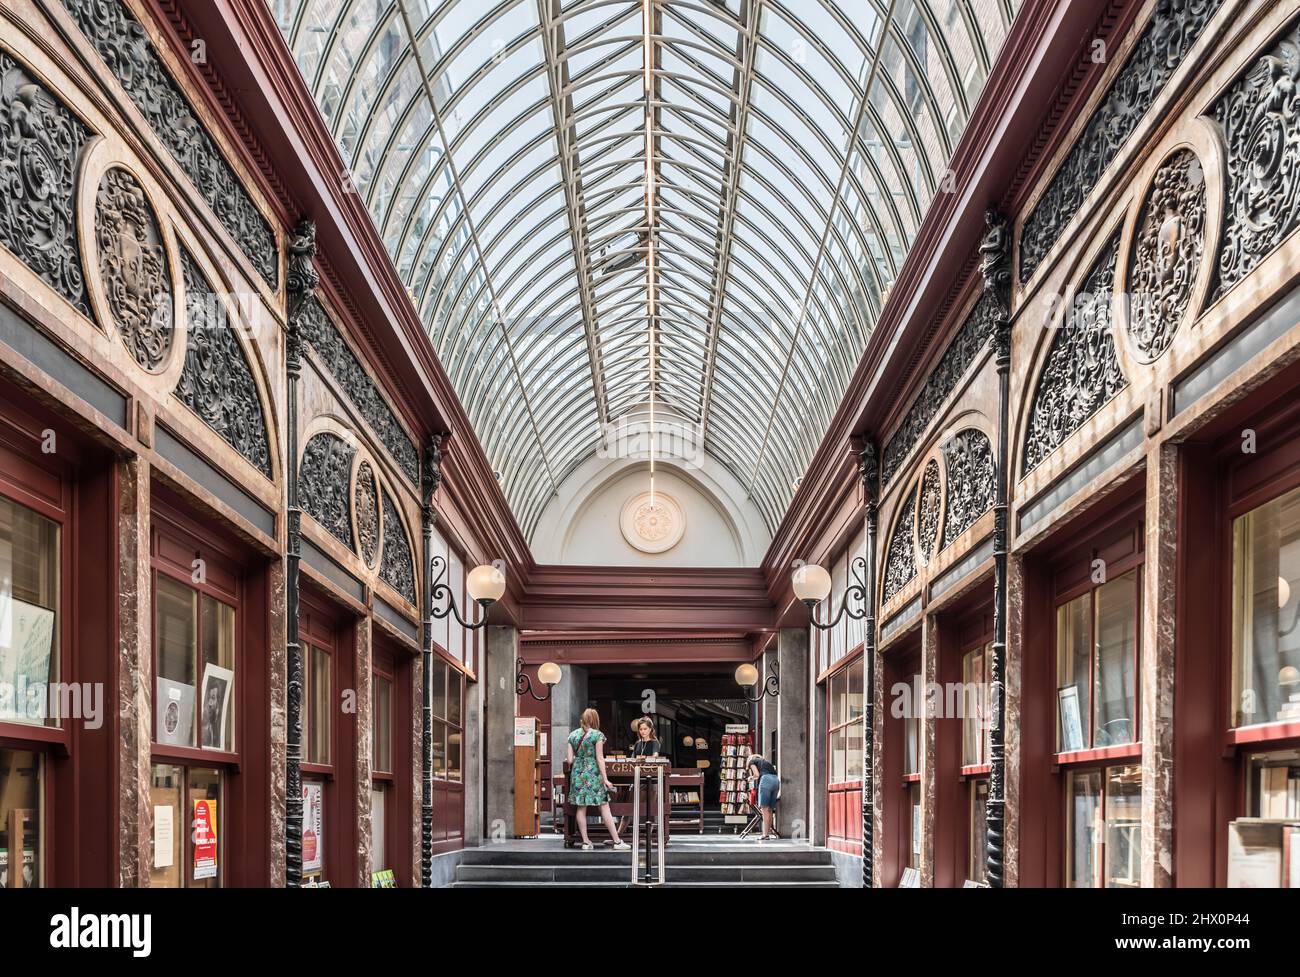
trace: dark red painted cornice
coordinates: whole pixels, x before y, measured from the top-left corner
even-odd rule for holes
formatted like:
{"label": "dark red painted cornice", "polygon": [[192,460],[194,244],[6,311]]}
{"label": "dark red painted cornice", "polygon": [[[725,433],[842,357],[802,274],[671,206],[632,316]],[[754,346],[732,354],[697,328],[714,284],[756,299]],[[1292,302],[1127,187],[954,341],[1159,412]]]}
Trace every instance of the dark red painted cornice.
{"label": "dark red painted cornice", "polygon": [[1132,21],[1133,4],[1072,0],[1027,0],[1023,3],[950,162],[957,191],[936,194],[896,279],[858,367],[762,562],[774,594],[788,592],[788,569],[794,559],[810,559],[824,540],[826,520],[819,513],[828,500],[845,497],[858,473],[842,461],[860,436],[879,439],[924,378],[925,368],[943,349],[936,340],[954,326],[945,319],[972,283],[977,245],[984,231],[983,213],[989,203],[1017,207],[1045,164],[1053,139],[1068,129],[1104,65],[1092,65],[1085,48],[1094,37],[1105,36],[1112,46]]}
{"label": "dark red painted cornice", "polygon": [[647,630],[756,632],[769,628],[772,620],[772,607],[761,569],[669,568],[665,570],[625,567],[536,566],[525,583],[523,618],[519,625],[528,630],[593,631]]}

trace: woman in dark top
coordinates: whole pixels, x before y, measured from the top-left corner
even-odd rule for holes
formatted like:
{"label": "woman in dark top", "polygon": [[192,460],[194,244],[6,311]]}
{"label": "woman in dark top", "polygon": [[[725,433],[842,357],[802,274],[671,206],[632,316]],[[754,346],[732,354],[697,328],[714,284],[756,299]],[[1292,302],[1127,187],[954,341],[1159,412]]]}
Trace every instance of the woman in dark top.
{"label": "woman in dark top", "polygon": [[655,730],[652,720],[646,715],[637,721],[637,740],[632,749],[632,757],[657,757],[660,752],[660,744],[656,737]]}
{"label": "woman in dark top", "polygon": [[773,837],[772,820],[775,804],[779,797],[780,781],[775,767],[769,761],[759,754],[753,754],[749,759],[749,772],[751,780],[756,782],[758,804],[762,818],[763,830],[759,841],[768,840]]}

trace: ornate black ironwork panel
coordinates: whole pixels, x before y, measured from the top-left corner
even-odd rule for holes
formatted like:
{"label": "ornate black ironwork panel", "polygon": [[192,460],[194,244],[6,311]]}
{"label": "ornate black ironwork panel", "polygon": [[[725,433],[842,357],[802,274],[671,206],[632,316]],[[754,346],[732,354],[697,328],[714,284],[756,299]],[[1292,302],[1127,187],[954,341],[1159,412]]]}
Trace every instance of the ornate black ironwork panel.
{"label": "ornate black ironwork panel", "polygon": [[77,240],[76,220],[77,173],[86,142],[94,134],[53,94],[40,84],[14,59],[0,50],[0,242],[83,314],[92,319]]}
{"label": "ornate black ironwork panel", "polygon": [[1119,238],[1117,233],[1102,252],[1073,300],[1053,338],[1034,396],[1024,450],[1024,473],[1032,470],[1058,447],[1091,416],[1128,384],[1117,359],[1111,312]]}
{"label": "ornate black ironwork panel", "polygon": [[188,175],[210,208],[265,281],[273,288],[278,284],[278,253],[273,231],[196,114],[192,106],[155,51],[145,29],[119,0],[62,0],[65,7],[177,163],[180,171]]}
{"label": "ornate black ironwork panel", "polygon": [[1020,241],[1019,282],[1027,282],[1052,247],[1169,80],[1221,4],[1222,0],[1160,0],[1132,51],[1087,122],[1080,136],[1022,226]]}
{"label": "ornate black ironwork panel", "polygon": [[978,429],[968,428],[957,433],[942,446],[946,478],[946,507],[941,549],[947,547],[983,514],[991,509],[995,502],[995,468],[992,445],[988,436]]}
{"label": "ornate black ironwork panel", "polygon": [[408,539],[394,503],[386,490],[381,489],[383,508],[383,546],[380,577],[413,605],[417,605],[412,553]]}
{"label": "ornate black ironwork panel", "polygon": [[938,535],[941,514],[942,498],[939,465],[932,458],[925,467],[920,486],[918,528],[918,540],[923,558],[927,563],[933,554]]}
{"label": "ornate black ironwork panel", "polygon": [[1269,51],[1252,64],[1215,104],[1212,115],[1222,129],[1227,148],[1227,190],[1225,222],[1218,254],[1214,298],[1218,298],[1248,274],[1300,224],[1300,24],[1293,24]]}
{"label": "ornate black ironwork panel", "polygon": [[98,187],[95,214],[95,229],[101,283],[117,330],[136,363],[148,370],[158,370],[166,360],[174,340],[172,291],[168,260],[159,224],[139,182],[126,170],[115,167],[105,172]]}
{"label": "ornate black ironwork panel", "polygon": [[341,388],[353,401],[359,411],[378,436],[413,486],[419,484],[419,463],[416,445],[399,423],[393,411],[378,388],[317,300],[312,298],[303,305],[301,320],[302,337],[310,344]]}
{"label": "ornate black ironwork panel", "polygon": [[299,469],[299,494],[300,508],[314,519],[350,550],[355,550],[352,528],[349,480],[356,449],[337,435],[329,432],[320,432],[313,436],[305,446]]}
{"label": "ornate black ironwork panel", "polygon": [[916,492],[913,487],[896,520],[889,542],[883,579],[883,601],[887,602],[904,588],[918,574],[913,539],[913,523],[915,518]]}
{"label": "ornate black ironwork panel", "polygon": [[380,539],[379,510],[375,476],[368,461],[362,461],[358,467],[354,504],[355,508],[358,541],[361,555],[367,566],[374,568],[379,553]]}
{"label": "ornate black ironwork panel", "polygon": [[928,426],[988,341],[996,323],[996,305],[986,294],[974,306],[922,387],[899,426],[885,446],[882,459],[882,484],[886,486],[919,441]]}
{"label": "ornate black ironwork panel", "polygon": [[1205,178],[1198,158],[1190,150],[1180,150],[1161,166],[1139,216],[1129,264],[1127,299],[1129,306],[1127,330],[1135,349],[1145,362],[1154,361],[1169,347],[1188,307],[1203,255],[1206,202]]}
{"label": "ornate black ironwork panel", "polygon": [[226,308],[191,255],[182,246],[180,253],[182,274],[184,282],[187,331],[184,368],[173,393],[235,449],[269,478],[272,472],[267,430],[255,381],[247,358],[229,321]]}

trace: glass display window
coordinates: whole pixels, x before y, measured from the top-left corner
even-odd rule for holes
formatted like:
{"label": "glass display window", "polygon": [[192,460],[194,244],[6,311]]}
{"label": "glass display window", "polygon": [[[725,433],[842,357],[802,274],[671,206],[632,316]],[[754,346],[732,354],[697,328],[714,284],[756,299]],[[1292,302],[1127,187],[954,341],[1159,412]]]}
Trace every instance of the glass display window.
{"label": "glass display window", "polygon": [[1232,528],[1233,567],[1232,578],[1232,690],[1229,725],[1239,727],[1278,722],[1300,722],[1300,487],[1235,519]]}

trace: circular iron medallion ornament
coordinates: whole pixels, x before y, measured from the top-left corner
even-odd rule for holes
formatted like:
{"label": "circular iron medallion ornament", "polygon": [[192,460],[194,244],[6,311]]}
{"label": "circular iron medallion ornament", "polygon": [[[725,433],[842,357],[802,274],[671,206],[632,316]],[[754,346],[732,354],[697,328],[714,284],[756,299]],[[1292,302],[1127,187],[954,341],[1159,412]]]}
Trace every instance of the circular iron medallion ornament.
{"label": "circular iron medallion ornament", "polygon": [[660,491],[651,492],[645,491],[632,497],[624,504],[620,520],[621,531],[627,542],[635,548],[645,553],[660,553],[668,551],[680,541],[685,531],[685,514],[678,502],[670,496]]}

